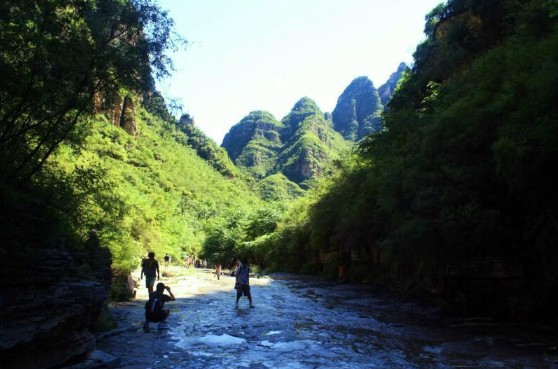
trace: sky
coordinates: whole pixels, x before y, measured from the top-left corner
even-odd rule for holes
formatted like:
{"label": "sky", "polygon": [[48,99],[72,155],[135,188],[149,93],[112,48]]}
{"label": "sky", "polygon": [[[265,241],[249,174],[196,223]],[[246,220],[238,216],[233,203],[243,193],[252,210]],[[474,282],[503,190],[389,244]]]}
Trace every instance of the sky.
{"label": "sky", "polygon": [[376,88],[385,83],[401,62],[412,63],[412,57],[417,45],[425,39],[424,33],[425,15],[443,0],[159,0],[159,5],[174,19],[176,32],[187,40],[186,46],[172,55],[175,70],[171,77],[158,81],[157,87],[168,101],[173,100],[182,105],[182,112],[193,116],[197,127],[219,144],[231,127],[252,111],[263,110],[271,113],[280,121],[301,97],[308,97],[315,101],[323,112],[332,112],[338,98],[351,81],[360,76],[368,76]]}

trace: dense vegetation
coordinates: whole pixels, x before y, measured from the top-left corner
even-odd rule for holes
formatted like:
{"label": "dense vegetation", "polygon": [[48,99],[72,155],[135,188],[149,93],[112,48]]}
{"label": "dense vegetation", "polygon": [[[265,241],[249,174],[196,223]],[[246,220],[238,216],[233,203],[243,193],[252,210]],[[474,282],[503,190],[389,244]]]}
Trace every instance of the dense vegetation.
{"label": "dense vegetation", "polygon": [[[64,249],[83,250],[83,240],[92,228],[103,222],[105,211],[119,213],[121,201],[115,194],[106,191],[103,168],[75,168],[73,175],[66,175],[51,159],[62,143],[77,151],[91,132],[87,117],[126,91],[132,91],[138,96],[149,93],[153,87],[153,76],[165,75],[172,67],[166,55],[180,40],[171,35],[172,20],[149,0],[125,1],[48,1],[3,2],[0,8],[0,72],[0,156],[1,238],[2,280],[30,264],[40,264],[41,255],[49,249]],[[119,238],[107,232],[103,237],[106,241]],[[129,247],[125,244],[119,244],[118,249]],[[126,264],[124,260],[117,260],[117,264]]]}
{"label": "dense vegetation", "polygon": [[[218,171],[225,176],[231,178],[240,176],[240,172],[234,164],[225,150],[208,137],[199,129],[195,126],[194,119],[187,114],[185,114],[180,119],[178,123],[180,130],[186,134],[187,141],[183,142],[194,149],[201,158],[205,160]],[[173,117],[169,117],[164,120],[170,123],[174,121]]]}
{"label": "dense vegetation", "polygon": [[92,129],[79,152],[64,144],[52,159],[52,167],[58,171],[58,177],[72,182],[71,187],[80,200],[80,206],[67,215],[80,219],[85,227],[98,229],[102,243],[111,248],[116,266],[129,270],[137,267],[139,257],[144,255],[146,250],[154,250],[158,256],[167,253],[177,260],[182,260],[185,255],[199,255],[207,232],[214,228],[220,228],[222,219],[228,219],[236,212],[247,214],[260,203],[241,180],[224,178],[191,148],[184,144],[187,138],[176,126],[161,121],[147,113],[142,113],[138,118],[140,135],[136,137],[131,136],[121,129],[110,124],[99,116],[86,123]]}
{"label": "dense vegetation", "polygon": [[353,160],[344,165],[310,206],[291,214],[280,227],[272,248],[282,251],[283,258],[276,260],[281,266],[296,270],[322,271],[334,277],[340,265],[347,268],[347,279],[380,282],[401,289],[433,293],[467,312],[492,312],[501,316],[532,316],[544,312],[547,317],[557,308],[554,297],[558,292],[558,206],[556,168],[558,161],[558,51],[557,4],[550,1],[471,1],[455,0],[436,8],[427,16],[426,31],[428,39],[416,49],[414,67],[392,99],[385,117],[385,132],[370,136],[361,144]]}

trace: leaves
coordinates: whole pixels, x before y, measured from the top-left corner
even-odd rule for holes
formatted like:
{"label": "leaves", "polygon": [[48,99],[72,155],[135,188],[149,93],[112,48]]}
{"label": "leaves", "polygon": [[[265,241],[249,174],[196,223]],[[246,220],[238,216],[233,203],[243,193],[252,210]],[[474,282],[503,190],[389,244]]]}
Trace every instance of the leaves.
{"label": "leaves", "polygon": [[74,1],[46,0],[42,1],[4,2],[1,9],[0,42],[2,46],[0,57],[1,80],[0,87],[0,154],[2,166],[0,172],[2,181],[18,182],[25,181],[40,170],[46,160],[62,141],[79,136],[70,136],[81,116],[92,111],[94,97],[100,94],[106,98],[123,87],[136,91],[143,91],[152,87],[152,72],[158,75],[167,73],[170,66],[166,53],[174,39],[168,37],[173,22],[148,0],[124,1]]}

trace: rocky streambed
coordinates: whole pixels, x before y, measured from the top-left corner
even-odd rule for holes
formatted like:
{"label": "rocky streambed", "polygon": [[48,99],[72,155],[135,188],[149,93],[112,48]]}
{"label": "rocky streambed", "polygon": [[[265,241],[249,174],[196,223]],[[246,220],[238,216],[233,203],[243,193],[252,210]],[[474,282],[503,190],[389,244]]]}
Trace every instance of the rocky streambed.
{"label": "rocky streambed", "polygon": [[396,369],[427,368],[445,369],[456,368],[558,368],[557,338],[554,332],[508,324],[499,324],[483,319],[457,319],[446,316],[436,309],[382,295],[367,286],[329,283],[316,280],[305,280],[286,275],[276,275],[271,278],[250,278],[255,308],[249,308],[247,299],[243,298],[239,308],[235,308],[234,278],[224,276],[218,281],[210,270],[197,270],[191,274],[161,279],[173,289],[178,301],[167,303],[172,311],[168,330],[158,330],[155,324],[146,332],[142,329],[145,288],[140,286],[135,301],[111,305],[111,311],[120,325],[113,331],[100,334],[97,338],[98,351],[88,361],[75,367],[150,368],[248,368],[252,369],[283,368],[301,369],[312,368],[392,368]]}

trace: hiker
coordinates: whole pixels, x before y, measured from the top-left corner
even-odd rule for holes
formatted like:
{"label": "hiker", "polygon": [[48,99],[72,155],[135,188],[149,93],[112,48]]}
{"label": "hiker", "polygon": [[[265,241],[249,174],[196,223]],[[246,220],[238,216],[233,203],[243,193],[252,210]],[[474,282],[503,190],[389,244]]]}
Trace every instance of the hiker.
{"label": "hiker", "polygon": [[155,258],[155,252],[148,252],[148,258],[142,261],[142,267],[140,277],[141,280],[145,274],[146,280],[146,288],[148,289],[149,297],[153,292],[153,288],[155,281],[155,279],[160,280],[159,266],[158,262]]}
{"label": "hiker", "polygon": [[242,295],[246,296],[248,299],[250,304],[250,308],[254,307],[250,290],[249,279],[250,265],[247,259],[243,260],[238,260],[237,264],[237,268],[235,273],[236,277],[235,289],[237,290],[236,303],[235,305],[238,309],[239,305],[239,300]]}
{"label": "hiker", "polygon": [[167,254],[169,253],[165,254],[164,259],[165,265],[167,268],[170,261],[170,256]]}
{"label": "hiker", "polygon": [[221,266],[220,264],[216,264],[215,270],[215,274],[218,280],[220,280],[221,270]]}
{"label": "hiker", "polygon": [[[165,309],[164,303],[170,301],[175,301],[176,299],[169,286],[165,286],[163,282],[159,282],[154,293],[150,295],[149,299],[145,305],[145,318],[144,329],[149,329],[149,322],[159,323],[159,329],[163,329],[168,328],[166,321],[170,313],[170,309]],[[169,295],[163,293],[168,290]]]}

